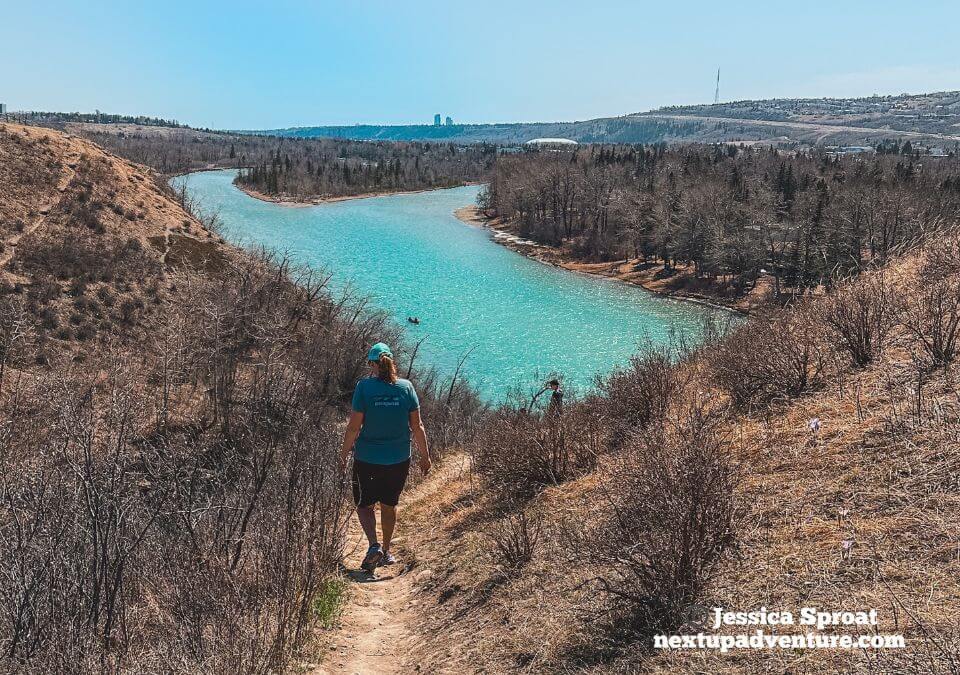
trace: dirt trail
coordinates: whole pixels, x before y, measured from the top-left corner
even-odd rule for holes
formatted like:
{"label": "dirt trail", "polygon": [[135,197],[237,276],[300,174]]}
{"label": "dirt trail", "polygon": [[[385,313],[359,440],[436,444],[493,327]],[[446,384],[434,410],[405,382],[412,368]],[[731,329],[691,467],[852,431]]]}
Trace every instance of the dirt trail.
{"label": "dirt trail", "polygon": [[402,657],[406,652],[405,642],[413,635],[407,625],[415,592],[414,581],[415,574],[401,560],[395,565],[379,568],[373,576],[358,569],[366,550],[366,542],[354,518],[352,523],[344,565],[350,570],[348,577],[352,582],[348,590],[349,596],[340,619],[340,624],[325,654],[320,655],[324,663],[309,672],[315,675],[342,675],[367,674],[390,675],[403,672],[401,668]]}
{"label": "dirt trail", "polygon": [[[421,511],[422,504],[432,504],[439,494],[464,471],[466,457],[452,456],[435,465],[428,478],[406,489],[401,500],[397,533],[392,548],[398,559],[398,564],[378,568],[374,576],[360,571],[359,566],[368,546],[355,517],[351,518],[344,561],[350,583],[338,627],[332,634],[322,634],[322,653],[315,654],[314,664],[305,664],[303,671],[312,675],[390,675],[421,672],[440,673],[452,672],[436,662],[421,662],[424,639],[429,639],[419,630],[420,612],[434,601],[428,590],[433,582],[430,551],[418,547],[416,551],[408,551],[405,530],[414,533],[424,527]],[[411,534],[410,546],[419,538]]]}
{"label": "dirt trail", "polygon": [[66,170],[57,185],[56,198],[41,208],[40,213],[34,222],[22,231],[11,237],[4,242],[5,249],[0,258],[0,268],[5,267],[16,253],[19,242],[25,237],[33,234],[44,225],[48,216],[56,210],[65,195],[70,184],[77,175],[73,167],[80,158],[80,154],[76,152],[71,152],[64,158],[62,167]]}

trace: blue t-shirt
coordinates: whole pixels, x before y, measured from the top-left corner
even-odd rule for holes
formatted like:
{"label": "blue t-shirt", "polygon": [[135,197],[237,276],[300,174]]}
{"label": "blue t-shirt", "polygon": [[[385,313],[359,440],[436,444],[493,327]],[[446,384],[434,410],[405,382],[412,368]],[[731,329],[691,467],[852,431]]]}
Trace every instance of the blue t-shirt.
{"label": "blue t-shirt", "polygon": [[393,385],[374,377],[367,377],[358,382],[353,396],[352,405],[353,410],[364,414],[363,426],[355,444],[355,458],[363,462],[385,465],[400,463],[411,457],[411,430],[409,424],[409,413],[419,408],[419,400],[413,386],[408,380],[398,379]]}

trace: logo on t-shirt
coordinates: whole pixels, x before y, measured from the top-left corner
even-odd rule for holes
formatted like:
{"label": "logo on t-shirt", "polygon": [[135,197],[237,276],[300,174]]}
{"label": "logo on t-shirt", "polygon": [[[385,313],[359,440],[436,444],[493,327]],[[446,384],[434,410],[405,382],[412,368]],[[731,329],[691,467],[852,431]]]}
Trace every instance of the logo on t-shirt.
{"label": "logo on t-shirt", "polygon": [[378,396],[374,396],[372,403],[374,407],[400,407],[401,403],[400,397],[396,395],[380,395]]}

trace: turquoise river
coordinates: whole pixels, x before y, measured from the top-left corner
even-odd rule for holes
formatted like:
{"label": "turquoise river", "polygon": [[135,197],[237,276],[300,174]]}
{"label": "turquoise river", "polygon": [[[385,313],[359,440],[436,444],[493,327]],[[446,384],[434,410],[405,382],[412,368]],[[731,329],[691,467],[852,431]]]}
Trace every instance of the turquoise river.
{"label": "turquoise river", "polygon": [[[265,246],[331,274],[334,293],[349,291],[368,297],[373,306],[387,312],[407,328],[408,344],[426,337],[416,360],[449,375],[469,350],[463,372],[488,400],[501,400],[510,388],[550,374],[559,374],[567,385],[583,393],[597,376],[624,364],[646,344],[668,342],[672,331],[681,331],[696,340],[706,317],[719,311],[706,306],[661,297],[629,284],[564,271],[522,256],[492,241],[490,231],[465,224],[454,216],[455,209],[473,203],[480,188],[473,186],[411,194],[359,199],[306,207],[289,207],[254,199],[233,186],[233,171],[209,171],[176,178],[174,185],[184,185],[205,213],[218,213],[226,239],[243,246]],[[420,317],[419,327],[406,323],[410,316]]]}

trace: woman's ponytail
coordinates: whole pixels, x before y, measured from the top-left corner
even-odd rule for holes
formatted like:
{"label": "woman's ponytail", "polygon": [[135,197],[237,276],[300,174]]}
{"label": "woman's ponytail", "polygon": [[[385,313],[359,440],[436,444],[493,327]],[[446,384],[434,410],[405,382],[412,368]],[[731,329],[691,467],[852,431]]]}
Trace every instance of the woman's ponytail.
{"label": "woman's ponytail", "polygon": [[397,373],[395,364],[392,358],[385,353],[383,353],[379,356],[378,363],[378,378],[383,381],[393,385],[397,380]]}

